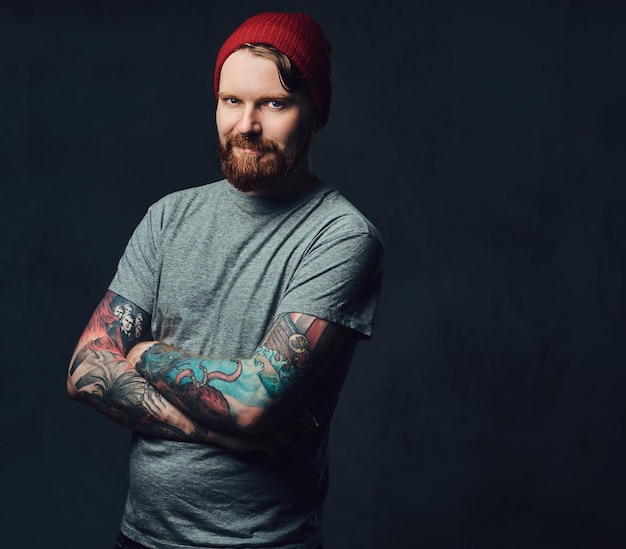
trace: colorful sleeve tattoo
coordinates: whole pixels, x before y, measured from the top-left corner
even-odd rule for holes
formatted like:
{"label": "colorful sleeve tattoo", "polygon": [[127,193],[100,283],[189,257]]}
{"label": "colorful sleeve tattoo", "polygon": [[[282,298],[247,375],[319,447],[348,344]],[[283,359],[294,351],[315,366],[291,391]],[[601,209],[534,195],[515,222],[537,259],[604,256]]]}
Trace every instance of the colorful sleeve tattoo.
{"label": "colorful sleeve tattoo", "polygon": [[278,316],[265,339],[249,359],[226,359],[201,356],[161,343],[154,345],[143,354],[136,368],[164,397],[196,419],[224,429],[232,427],[237,415],[245,414],[254,408],[261,413],[275,408],[279,401],[288,408],[318,373],[315,362],[322,362],[344,332],[342,328],[320,319],[299,313],[291,313]]}

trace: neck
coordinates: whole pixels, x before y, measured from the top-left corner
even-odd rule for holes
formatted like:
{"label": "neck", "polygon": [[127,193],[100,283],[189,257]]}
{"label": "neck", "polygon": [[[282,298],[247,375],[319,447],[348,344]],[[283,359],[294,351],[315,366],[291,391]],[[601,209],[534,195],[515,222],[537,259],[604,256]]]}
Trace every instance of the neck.
{"label": "neck", "polygon": [[310,188],[318,184],[319,180],[313,170],[311,159],[307,153],[297,165],[295,169],[285,177],[265,185],[261,189],[244,193],[251,196],[278,196],[290,194],[302,191]]}

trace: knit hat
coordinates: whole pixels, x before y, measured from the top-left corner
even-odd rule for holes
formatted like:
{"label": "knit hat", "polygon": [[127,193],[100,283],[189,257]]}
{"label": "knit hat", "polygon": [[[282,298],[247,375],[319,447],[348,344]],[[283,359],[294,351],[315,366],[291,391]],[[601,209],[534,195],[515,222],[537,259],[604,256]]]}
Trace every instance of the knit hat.
{"label": "knit hat", "polygon": [[325,37],[321,26],[307,14],[299,13],[263,12],[244,21],[224,43],[218,53],[214,75],[214,90],[217,97],[222,66],[227,58],[243,44],[266,44],[274,47],[286,55],[303,75],[311,97],[319,116],[321,126],[325,125],[328,119],[332,92],[330,77],[331,70],[330,63],[331,45]]}

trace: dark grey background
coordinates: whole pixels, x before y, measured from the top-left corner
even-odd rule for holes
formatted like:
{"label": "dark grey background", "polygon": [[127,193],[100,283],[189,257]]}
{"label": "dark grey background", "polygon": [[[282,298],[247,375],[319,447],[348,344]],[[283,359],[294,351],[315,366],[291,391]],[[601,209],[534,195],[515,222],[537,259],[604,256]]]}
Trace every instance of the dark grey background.
{"label": "dark grey background", "polygon": [[307,11],[321,22],[333,44],[334,98],[331,120],[315,142],[314,163],[322,178],[341,189],[380,228],[387,245],[386,281],[374,339],[360,348],[337,413],[333,435],[332,489],[327,506],[328,549],[556,547],[624,547],[625,475],[625,289],[624,96],[624,1],[466,2],[462,0],[327,2],[145,1],[117,2],[0,2],[0,167],[0,283],[3,380],[1,390],[2,547],[110,548],[118,528],[125,490],[129,433],[65,396],[66,365],[78,335],[107,286],[128,237],[149,204],[167,192],[217,179],[211,77],[217,47],[244,18],[262,10]]}

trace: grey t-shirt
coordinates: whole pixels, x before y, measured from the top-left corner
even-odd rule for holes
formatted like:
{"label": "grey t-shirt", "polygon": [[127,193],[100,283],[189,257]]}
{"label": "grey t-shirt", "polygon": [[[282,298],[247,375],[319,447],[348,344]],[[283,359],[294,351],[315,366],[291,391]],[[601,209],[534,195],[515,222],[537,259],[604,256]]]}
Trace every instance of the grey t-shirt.
{"label": "grey t-shirt", "polygon": [[[303,192],[276,198],[253,197],[238,192],[224,181],[170,194],[151,207],[131,238],[109,288],[151,313],[153,338],[202,354],[227,357],[250,356],[262,340],[277,313],[302,312],[343,325],[362,337],[370,337],[381,283],[383,248],[377,231],[363,215],[335,190],[322,184]],[[254,453],[234,453],[209,444],[178,443],[134,434],[130,460],[130,484],[121,530],[130,537],[154,549],[189,548],[311,548],[321,543],[322,504],[327,490],[327,443],[329,422],[354,349],[348,344],[307,392],[303,405],[319,420],[319,431],[301,436],[283,452],[271,457]]]}

